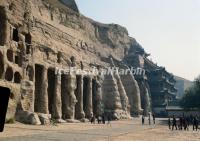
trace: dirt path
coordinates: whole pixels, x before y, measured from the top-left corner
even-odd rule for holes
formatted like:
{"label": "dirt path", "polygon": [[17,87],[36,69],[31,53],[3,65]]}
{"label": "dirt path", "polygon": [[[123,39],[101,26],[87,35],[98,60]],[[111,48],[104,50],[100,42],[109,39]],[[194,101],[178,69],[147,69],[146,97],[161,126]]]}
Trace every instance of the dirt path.
{"label": "dirt path", "polygon": [[69,123],[56,126],[35,126],[25,125],[17,123],[17,124],[6,125],[5,132],[0,134],[0,141],[200,141],[200,131],[196,132],[191,131],[175,131],[173,132],[167,129],[167,126],[159,125],[151,126],[147,125],[141,126],[139,119],[135,119],[130,121],[118,121],[112,122],[112,126],[106,125],[101,125],[95,124],[95,125],[88,123],[75,123],[71,124]]}

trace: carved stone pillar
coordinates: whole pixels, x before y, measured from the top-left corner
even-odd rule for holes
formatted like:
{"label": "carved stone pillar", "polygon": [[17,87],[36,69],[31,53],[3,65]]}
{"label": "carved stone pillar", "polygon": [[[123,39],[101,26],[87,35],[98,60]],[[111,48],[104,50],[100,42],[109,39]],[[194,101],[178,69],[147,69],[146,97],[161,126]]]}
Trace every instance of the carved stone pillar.
{"label": "carved stone pillar", "polygon": [[130,107],[129,101],[124,87],[122,83],[121,79],[118,73],[114,75],[115,78],[117,83],[118,89],[120,95],[121,105],[122,103],[122,108],[124,112],[125,115],[124,116],[130,117],[130,111],[129,107]]}
{"label": "carved stone pillar", "polygon": [[144,109],[143,113],[146,117],[148,115],[151,110],[151,108],[149,92],[145,84],[145,80],[139,80],[138,82],[140,90],[141,98],[141,104],[143,109]]}
{"label": "carved stone pillar", "polygon": [[67,110],[66,114],[66,118],[69,119],[74,119],[75,117],[75,106],[77,101],[76,98],[75,94],[76,84],[76,75],[72,74],[68,74],[70,75],[67,75],[67,88],[66,101],[67,99],[66,106],[67,106],[66,110]]}
{"label": "carved stone pillar", "polygon": [[60,76],[59,74],[55,76],[55,83],[54,96],[52,110],[52,117],[59,120],[60,119],[62,118],[62,112],[61,107],[62,109],[61,93],[61,74]]}
{"label": "carved stone pillar", "polygon": [[103,107],[102,102],[102,84],[100,83],[102,83],[100,79],[100,77],[98,77],[96,81],[96,96],[97,104],[96,102],[97,106],[97,111],[96,112],[97,116],[101,116],[103,114],[103,110],[102,107],[103,109],[102,105]]}
{"label": "carved stone pillar", "polygon": [[92,78],[90,77],[88,77],[87,93],[86,106],[85,115],[86,113],[86,118],[90,119],[92,117],[93,113],[93,109],[92,96]]}
{"label": "carved stone pillar", "polygon": [[76,93],[77,103],[75,109],[76,115],[75,113],[75,118],[77,119],[81,119],[85,118],[85,114],[83,108],[83,77],[84,76],[81,75],[77,76],[77,86]]}
{"label": "carved stone pillar", "polygon": [[41,75],[42,79],[40,80],[42,81],[41,84],[42,84],[41,88],[40,99],[37,99],[41,101],[39,103],[40,107],[38,107],[37,111],[41,113],[48,114],[49,114],[48,103],[48,83],[47,72],[47,68],[45,67],[43,67],[43,71]]}

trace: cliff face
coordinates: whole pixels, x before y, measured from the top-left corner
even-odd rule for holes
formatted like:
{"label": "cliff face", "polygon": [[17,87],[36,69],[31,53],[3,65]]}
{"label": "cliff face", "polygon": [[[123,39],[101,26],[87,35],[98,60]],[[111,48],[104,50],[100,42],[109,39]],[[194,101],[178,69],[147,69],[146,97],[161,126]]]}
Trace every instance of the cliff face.
{"label": "cliff face", "polygon": [[[77,12],[79,12],[78,8],[76,4],[75,0],[59,0],[59,1],[68,7]],[[53,0],[51,0],[51,1],[52,1]]]}
{"label": "cliff face", "polygon": [[[0,3],[0,15],[1,19],[0,26],[1,32],[0,45],[0,85],[9,87],[14,95],[10,105],[9,112],[11,116],[15,116],[12,111],[23,113],[18,111],[30,111],[24,115],[28,115],[32,112],[47,114],[47,120],[50,113],[58,122],[62,122],[62,119],[72,122],[75,118],[84,121],[84,118],[91,118],[93,114],[102,114],[103,112],[115,118],[127,118],[131,115],[136,116],[142,113],[141,104],[141,99],[145,99],[144,103],[149,103],[144,108],[146,113],[148,113],[150,103],[148,98],[141,97],[140,88],[131,71],[126,75],[108,75],[103,77],[98,74],[90,74],[93,68],[101,69],[111,67],[116,67],[128,69],[128,66],[143,67],[146,53],[142,47],[137,42],[134,38],[129,37],[127,30],[122,26],[114,24],[103,24],[92,20],[80,14],[74,0],[64,0],[60,1],[54,0],[34,0],[30,1],[20,0],[2,0]],[[55,75],[56,68],[63,69],[73,68],[81,70],[81,74],[71,74]],[[142,96],[149,96],[146,91]],[[46,121],[39,119],[44,123],[49,122]],[[85,70],[89,74],[84,74]],[[20,114],[17,119],[21,119]],[[148,87],[145,85],[144,90]],[[142,80],[145,84],[145,80]]]}

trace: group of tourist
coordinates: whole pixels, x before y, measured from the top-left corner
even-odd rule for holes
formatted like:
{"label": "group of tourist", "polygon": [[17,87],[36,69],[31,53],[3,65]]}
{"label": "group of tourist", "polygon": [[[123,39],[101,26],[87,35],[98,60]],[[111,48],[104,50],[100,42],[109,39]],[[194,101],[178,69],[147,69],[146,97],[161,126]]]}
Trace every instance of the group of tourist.
{"label": "group of tourist", "polygon": [[[148,124],[151,125],[151,114],[149,112],[148,117]],[[145,117],[146,116],[142,115],[142,125],[146,124],[145,123]],[[155,124],[155,116],[156,115],[152,114],[153,124]]]}
{"label": "group of tourist", "polygon": [[94,115],[92,115],[90,120],[91,124],[95,124],[96,118],[98,123],[99,124],[106,124],[106,120],[107,120],[107,124],[111,126],[111,116],[109,115],[102,114],[102,116],[97,116],[97,117]]}
{"label": "group of tourist", "polygon": [[170,130],[175,130],[173,129],[180,130],[189,130],[189,126],[192,125],[193,129],[193,131],[196,130],[197,132],[199,124],[200,120],[200,117],[196,116],[198,115],[194,116],[192,115],[187,117],[183,115],[183,116],[178,117],[180,118],[176,118],[173,114],[172,121],[170,117],[168,119],[168,125]]}

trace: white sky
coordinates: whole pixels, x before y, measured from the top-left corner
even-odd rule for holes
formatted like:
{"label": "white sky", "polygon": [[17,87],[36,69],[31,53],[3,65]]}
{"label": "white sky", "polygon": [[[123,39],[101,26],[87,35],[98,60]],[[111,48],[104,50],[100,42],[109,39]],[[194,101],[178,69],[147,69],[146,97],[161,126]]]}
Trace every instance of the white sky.
{"label": "white sky", "polygon": [[122,0],[76,0],[78,6],[81,13],[86,16],[103,23],[116,23],[126,27],[128,29],[130,36],[134,37],[144,48],[147,52],[151,54],[150,58],[161,66],[165,66],[168,71],[176,75],[192,80],[200,74],[200,0]]}

